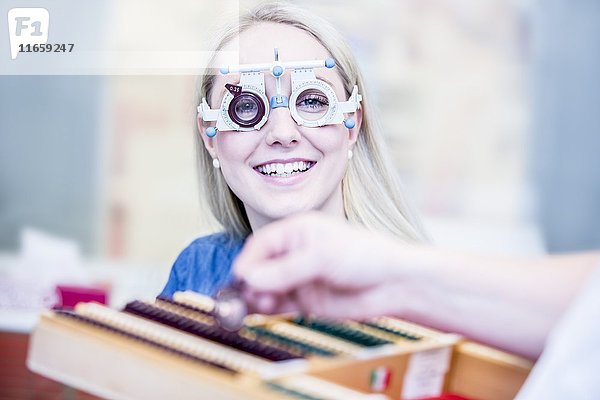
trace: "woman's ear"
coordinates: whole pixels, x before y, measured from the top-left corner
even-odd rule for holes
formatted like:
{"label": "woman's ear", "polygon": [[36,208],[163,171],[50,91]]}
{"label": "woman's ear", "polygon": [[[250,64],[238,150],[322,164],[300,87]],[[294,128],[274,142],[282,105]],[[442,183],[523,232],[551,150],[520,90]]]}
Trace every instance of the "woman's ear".
{"label": "woman's ear", "polygon": [[355,121],[355,126],[351,129],[349,129],[349,136],[350,146],[353,146],[356,142],[358,138],[358,134],[359,134],[362,123],[362,108],[359,107],[351,116]]}
{"label": "woman's ear", "polygon": [[202,118],[198,116],[197,121],[197,125],[199,134],[203,142],[205,147],[213,159],[217,157],[216,151],[214,147],[214,137],[210,137],[206,134],[206,130],[210,125],[202,120]]}

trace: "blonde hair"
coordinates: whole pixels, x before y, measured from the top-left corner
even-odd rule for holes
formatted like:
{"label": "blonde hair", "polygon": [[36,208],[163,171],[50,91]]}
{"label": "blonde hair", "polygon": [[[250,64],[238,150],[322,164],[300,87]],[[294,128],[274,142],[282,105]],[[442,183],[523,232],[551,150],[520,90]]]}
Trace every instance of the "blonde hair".
{"label": "blonde hair", "polygon": [[[410,209],[402,194],[399,180],[393,172],[393,167],[384,151],[382,130],[374,115],[361,74],[351,51],[338,31],[327,21],[302,9],[286,3],[277,2],[261,4],[240,17],[239,22],[225,29],[217,39],[214,49],[215,54],[242,32],[260,23],[278,23],[290,25],[309,33],[323,46],[336,61],[336,68],[343,82],[348,97],[356,84],[363,97],[361,105],[363,116],[358,138],[353,150],[353,157],[342,180],[343,207],[348,220],[374,230],[388,233],[408,242],[425,240],[426,238],[418,218]],[[244,237],[252,232],[242,201],[231,191],[220,171],[212,167],[212,159],[204,145],[196,124],[196,143],[200,184],[207,190],[203,191],[213,214],[227,232],[236,237]],[[214,84],[214,75],[206,74],[201,77],[196,99],[198,104],[203,97],[208,98]]]}

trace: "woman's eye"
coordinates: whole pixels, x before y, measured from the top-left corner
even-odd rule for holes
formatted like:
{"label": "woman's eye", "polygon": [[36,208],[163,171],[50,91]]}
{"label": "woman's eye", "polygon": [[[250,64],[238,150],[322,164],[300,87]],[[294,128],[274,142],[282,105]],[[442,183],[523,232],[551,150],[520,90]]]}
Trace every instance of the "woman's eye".
{"label": "woman's eye", "polygon": [[307,95],[297,100],[296,106],[304,110],[309,111],[321,111],[324,107],[328,107],[328,101],[325,96],[317,95]]}
{"label": "woman's eye", "polygon": [[256,104],[252,102],[240,102],[240,104],[236,107],[236,111],[240,113],[254,113],[257,108]]}

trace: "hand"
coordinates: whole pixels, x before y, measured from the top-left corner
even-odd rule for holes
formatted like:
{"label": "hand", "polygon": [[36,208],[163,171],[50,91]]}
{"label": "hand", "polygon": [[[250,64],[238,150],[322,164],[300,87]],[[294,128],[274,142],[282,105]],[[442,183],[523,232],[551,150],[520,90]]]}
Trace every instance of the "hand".
{"label": "hand", "polygon": [[[247,283],[246,298],[251,309],[264,313],[284,312],[293,310],[330,317],[361,318],[392,312],[391,301],[400,287],[394,277],[402,273],[398,268],[391,268],[401,245],[392,239],[351,225],[344,221],[315,213],[310,213],[275,222],[259,230],[248,238],[242,251],[234,265],[235,274]],[[394,313],[398,312],[398,306],[394,305]]]}
{"label": "hand", "polygon": [[546,335],[562,314],[600,260],[600,253],[585,253],[532,259],[483,256],[423,245],[406,245],[396,239],[353,226],[342,220],[315,213],[310,213],[275,222],[257,231],[249,238],[234,265],[234,273],[247,283],[246,299],[251,310],[266,313],[284,312],[293,310],[327,317],[359,319],[379,315],[395,316],[438,329],[459,333],[476,340],[533,358],[540,354]]}

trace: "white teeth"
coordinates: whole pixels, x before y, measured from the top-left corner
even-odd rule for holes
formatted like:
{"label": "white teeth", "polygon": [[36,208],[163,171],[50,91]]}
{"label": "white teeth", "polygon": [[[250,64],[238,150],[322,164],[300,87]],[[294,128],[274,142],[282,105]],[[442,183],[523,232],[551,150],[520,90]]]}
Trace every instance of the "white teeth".
{"label": "white teeth", "polygon": [[311,162],[297,161],[298,162],[284,163],[274,163],[261,165],[256,167],[257,171],[265,175],[276,176],[280,176],[284,177],[293,175],[299,173],[304,172],[312,167],[315,164]]}

